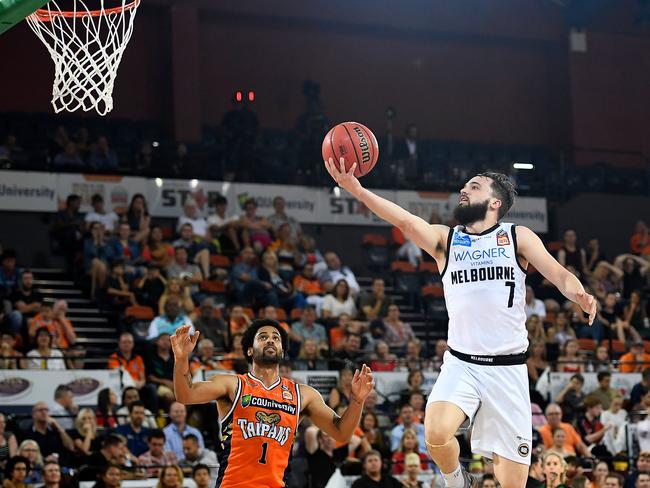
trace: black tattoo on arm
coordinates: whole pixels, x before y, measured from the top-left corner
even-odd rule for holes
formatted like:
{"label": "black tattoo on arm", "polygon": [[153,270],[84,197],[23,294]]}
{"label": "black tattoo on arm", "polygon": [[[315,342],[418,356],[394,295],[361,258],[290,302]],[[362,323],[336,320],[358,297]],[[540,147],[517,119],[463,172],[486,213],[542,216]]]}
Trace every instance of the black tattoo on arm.
{"label": "black tattoo on arm", "polygon": [[193,386],[192,375],[191,373],[187,373],[185,377],[188,387],[188,388],[192,389]]}

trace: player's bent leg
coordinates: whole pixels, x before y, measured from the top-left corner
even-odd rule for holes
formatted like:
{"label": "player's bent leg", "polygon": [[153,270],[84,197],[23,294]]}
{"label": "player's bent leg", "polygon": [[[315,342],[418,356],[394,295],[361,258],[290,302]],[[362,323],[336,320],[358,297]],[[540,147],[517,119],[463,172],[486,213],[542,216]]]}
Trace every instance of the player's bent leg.
{"label": "player's bent leg", "polygon": [[459,445],[455,435],[458,429],[466,419],[465,413],[456,405],[449,402],[442,401],[431,403],[427,406],[425,416],[425,439],[427,448],[432,458],[443,473],[453,473],[459,466]]}
{"label": "player's bent leg", "polygon": [[529,471],[529,466],[526,464],[519,463],[493,453],[493,461],[495,476],[502,488],[525,488]]}

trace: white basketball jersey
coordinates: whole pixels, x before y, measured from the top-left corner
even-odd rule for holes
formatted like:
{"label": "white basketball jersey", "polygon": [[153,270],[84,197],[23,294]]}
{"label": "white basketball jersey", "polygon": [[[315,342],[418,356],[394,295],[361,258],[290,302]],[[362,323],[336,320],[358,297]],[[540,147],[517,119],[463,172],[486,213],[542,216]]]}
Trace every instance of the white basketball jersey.
{"label": "white basketball jersey", "polygon": [[505,355],[525,352],[528,346],[527,333],[525,325],[525,271],[518,262],[515,225],[507,223],[501,223],[479,234],[467,234],[461,225],[451,229],[448,243],[447,262],[442,274],[445,299],[449,317],[448,344],[450,348],[466,354],[487,355]]}

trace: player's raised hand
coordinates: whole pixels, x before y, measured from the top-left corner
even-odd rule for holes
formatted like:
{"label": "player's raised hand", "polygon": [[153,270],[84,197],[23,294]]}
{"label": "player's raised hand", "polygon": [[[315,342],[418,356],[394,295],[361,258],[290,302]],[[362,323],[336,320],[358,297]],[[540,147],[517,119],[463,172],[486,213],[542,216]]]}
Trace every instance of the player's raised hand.
{"label": "player's raised hand", "polygon": [[199,331],[195,331],[193,335],[190,335],[191,325],[184,325],[179,327],[171,337],[170,337],[173,353],[176,360],[186,360],[192,352],[198,341],[200,335]]}
{"label": "player's raised hand", "polygon": [[361,371],[356,370],[351,385],[351,397],[360,402],[364,402],[373,389],[374,383],[371,370],[367,365],[363,364]]}
{"label": "player's raised hand", "polygon": [[591,295],[585,292],[578,292],[576,295],[576,301],[580,306],[585,313],[589,314],[589,325],[592,325],[596,315],[597,311],[597,300]]}
{"label": "player's raised hand", "polygon": [[345,160],[341,157],[338,166],[331,157],[330,159],[324,163],[329,173],[339,186],[355,196],[358,194],[362,187],[359,181],[354,175],[358,163],[354,163],[346,172],[345,165]]}

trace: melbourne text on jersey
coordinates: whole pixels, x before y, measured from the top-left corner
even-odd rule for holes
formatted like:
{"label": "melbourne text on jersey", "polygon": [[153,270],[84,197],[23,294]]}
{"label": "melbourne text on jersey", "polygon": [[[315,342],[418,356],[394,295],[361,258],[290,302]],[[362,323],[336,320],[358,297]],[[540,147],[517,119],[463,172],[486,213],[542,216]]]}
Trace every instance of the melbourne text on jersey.
{"label": "melbourne text on jersey", "polygon": [[468,270],[466,269],[453,271],[451,274],[451,283],[454,284],[466,283],[482,281],[507,280],[511,281],[514,280],[515,272],[514,267],[502,266],[490,266],[492,267],[473,268]]}

